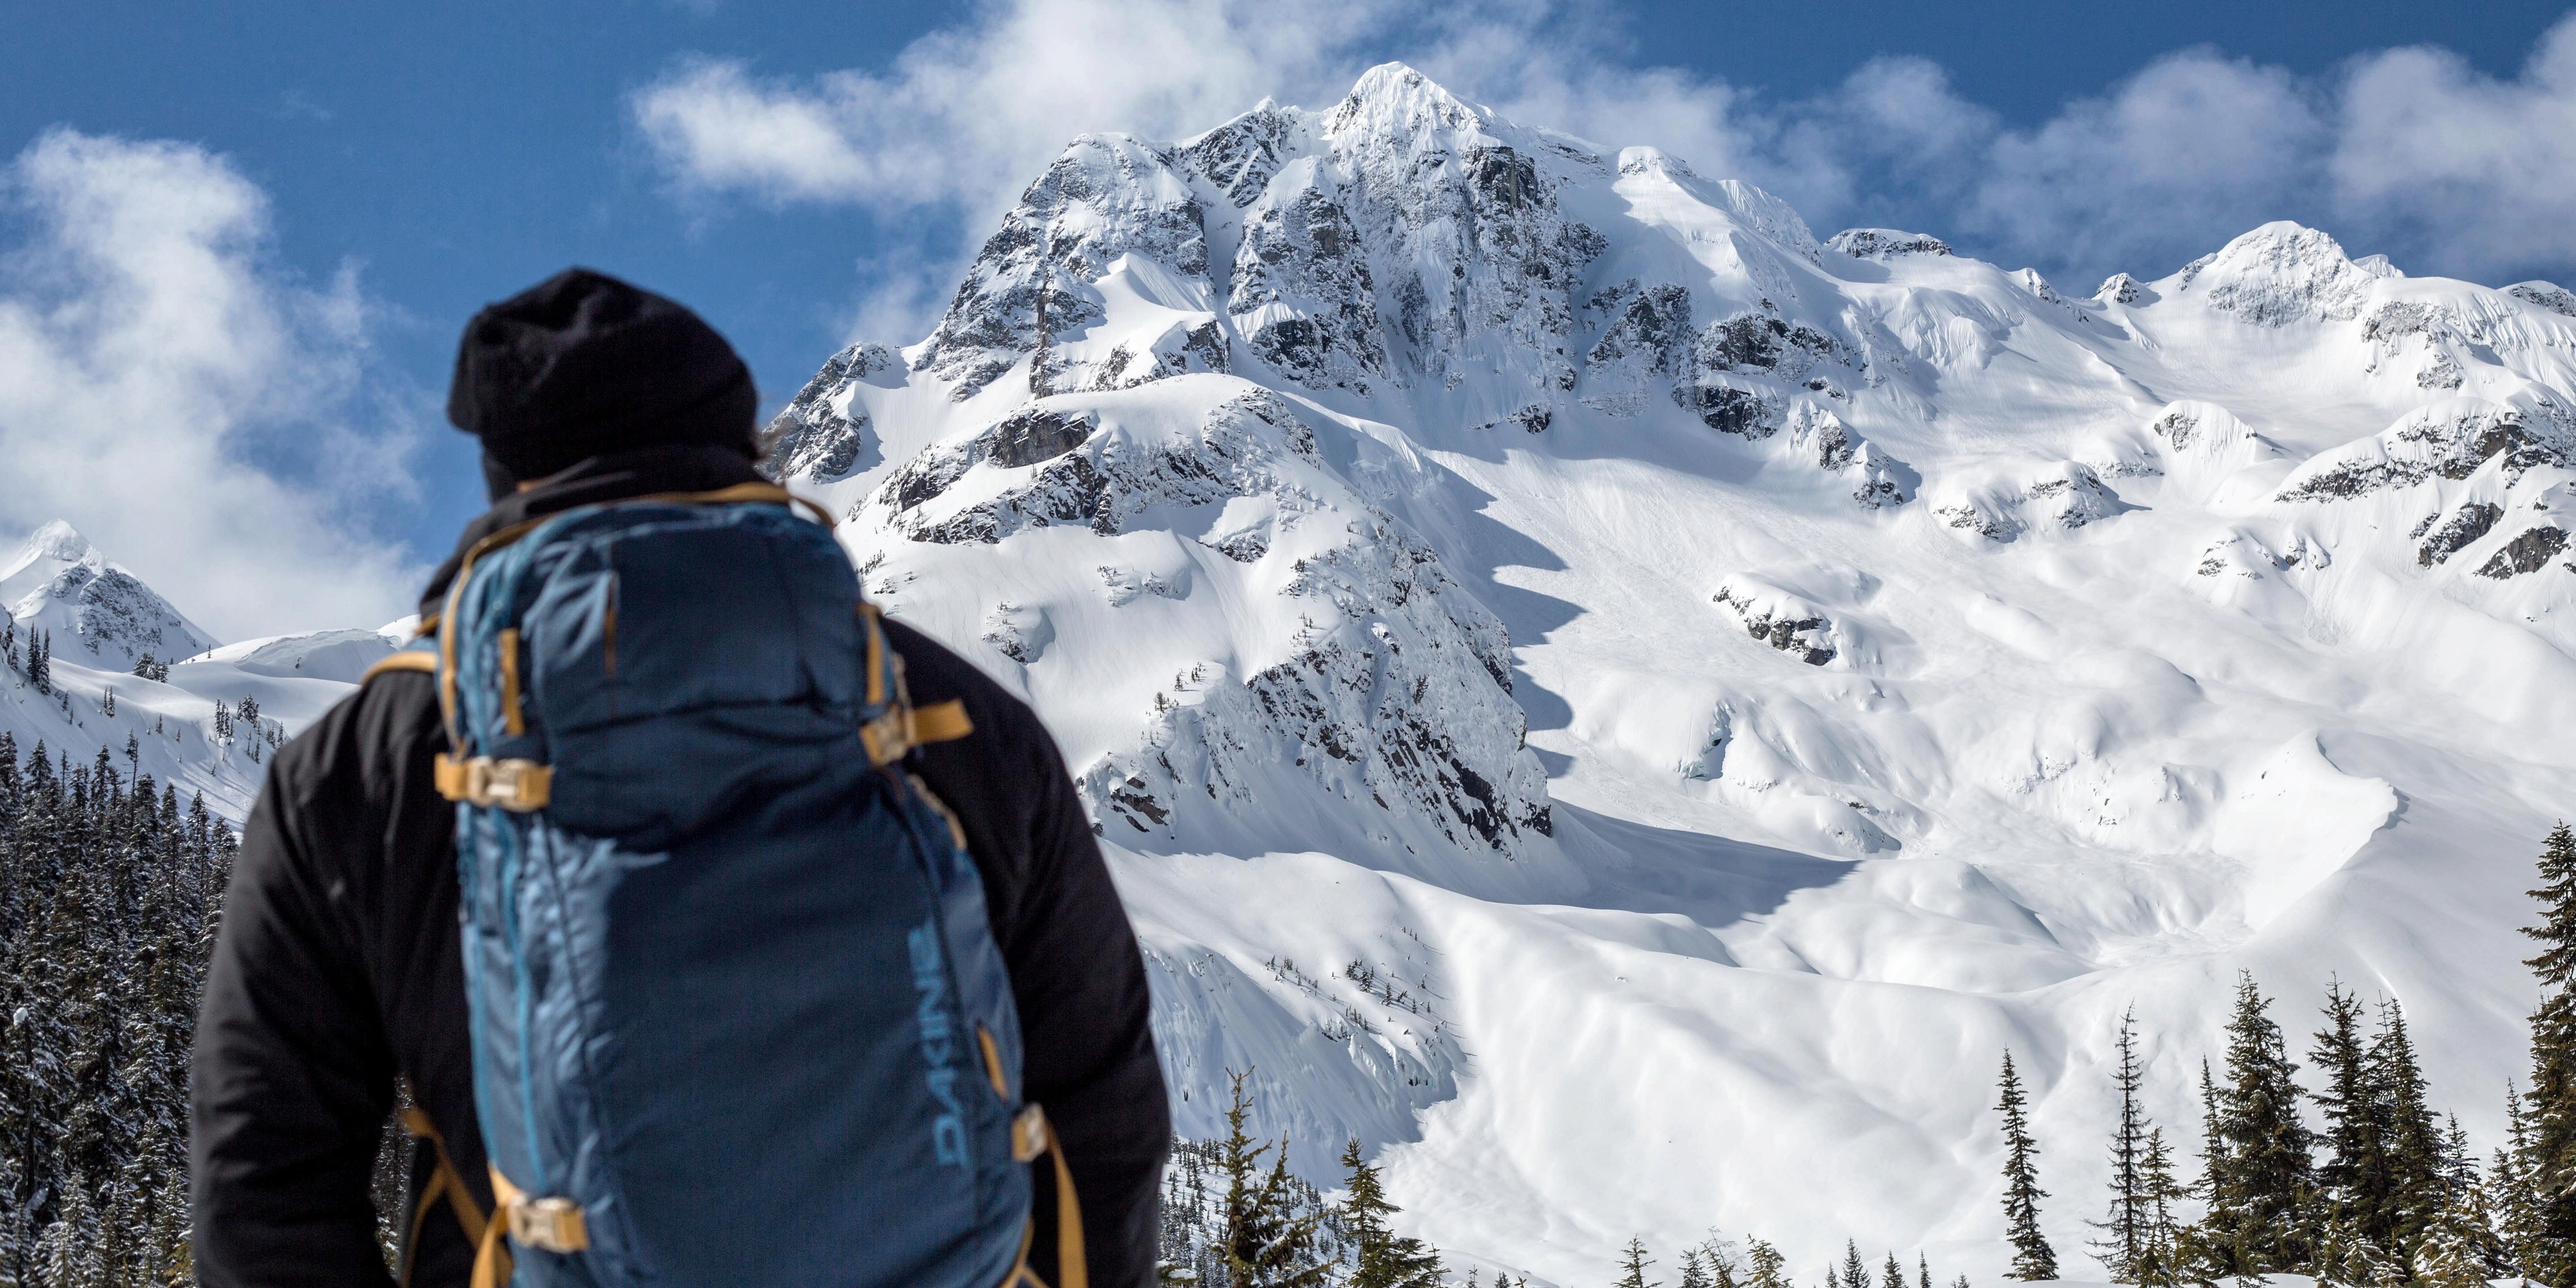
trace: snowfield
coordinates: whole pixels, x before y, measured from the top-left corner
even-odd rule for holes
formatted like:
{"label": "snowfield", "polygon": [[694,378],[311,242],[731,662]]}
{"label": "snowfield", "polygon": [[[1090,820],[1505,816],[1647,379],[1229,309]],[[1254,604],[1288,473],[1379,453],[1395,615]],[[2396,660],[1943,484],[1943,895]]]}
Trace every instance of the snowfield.
{"label": "snowfield", "polygon": [[[1348,1135],[1378,1154],[1403,1230],[1469,1266],[1597,1285],[1632,1234],[1664,1261],[1712,1229],[1779,1243],[1795,1276],[1858,1242],[1985,1282],[2005,1267],[1992,1080],[2009,1046],[2032,1093],[2049,1232],[2072,1273],[2101,1204],[2118,1016],[2136,1006],[2155,1121],[2197,1142],[2196,1079],[2239,969],[2253,971],[2300,1048],[2328,978],[2405,1003],[2439,1110],[2457,1110],[2482,1154],[2496,1144],[2535,989],[2519,962],[2533,857],[2552,818],[2576,813],[2576,296],[2410,276],[2296,224],[2265,224],[2177,272],[2081,290],[1957,255],[1932,235],[1866,228],[1819,240],[1783,202],[1650,149],[1612,149],[1496,117],[1391,64],[1321,112],[1266,104],[1193,140],[1077,139],[1002,222],[929,339],[838,353],[773,426],[782,480],[830,506],[872,598],[977,662],[1042,712],[1072,765],[1145,944],[1179,1131],[1212,1135],[1224,1069],[1255,1068],[1261,1122],[1320,1184]],[[193,722],[164,759],[236,812],[258,769],[201,749],[211,701],[248,692],[291,726],[317,714],[383,639],[364,631],[215,650],[157,686],[115,677],[140,626],[63,626],[64,591],[21,591],[9,611],[53,623],[70,708],[9,688],[0,726],[89,755],[139,719]],[[98,716],[91,691],[115,682],[119,720]]]}

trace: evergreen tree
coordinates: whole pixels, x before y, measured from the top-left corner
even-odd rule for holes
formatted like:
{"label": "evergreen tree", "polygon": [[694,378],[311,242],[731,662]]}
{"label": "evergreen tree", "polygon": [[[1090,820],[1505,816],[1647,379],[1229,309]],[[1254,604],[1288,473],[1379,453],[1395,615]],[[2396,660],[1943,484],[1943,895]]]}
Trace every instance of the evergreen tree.
{"label": "evergreen tree", "polygon": [[1712,1288],[1711,1281],[1698,1248],[1689,1248],[1683,1252],[1680,1264],[1680,1277],[1677,1288]]}
{"label": "evergreen tree", "polygon": [[2490,1280],[2508,1273],[2509,1258],[2497,1233],[2483,1186],[2471,1181],[2449,1197],[2428,1221],[2412,1248],[2411,1265],[2413,1280],[2426,1288],[2481,1288]]}
{"label": "evergreen tree", "polygon": [[[1246,1129],[1252,1102],[1246,1086],[1251,1071],[1229,1072],[1232,1096],[1226,1115],[1228,1134],[1218,1147],[1218,1161],[1226,1183],[1221,1244],[1229,1288],[1321,1288],[1330,1266],[1312,1254],[1317,1217],[1294,1211],[1291,1179],[1285,1169],[1285,1145],[1254,1141]],[[1260,1159],[1277,1149],[1269,1174],[1261,1175]]]}
{"label": "evergreen tree", "polygon": [[1856,1241],[1847,1239],[1846,1255],[1842,1263],[1840,1281],[1842,1288],[1870,1288],[1866,1267],[1857,1249]]}
{"label": "evergreen tree", "polygon": [[1712,1231],[1712,1235],[1694,1250],[1703,1269],[1709,1288],[1745,1288],[1743,1267],[1740,1265],[1732,1244]]}
{"label": "evergreen tree", "polygon": [[1928,1265],[1928,1256],[1918,1251],[1918,1281],[1917,1288],[1933,1288]]}
{"label": "evergreen tree", "polygon": [[229,828],[200,809],[183,815],[172,792],[146,778],[120,780],[105,749],[80,769],[40,745],[22,766],[14,739],[0,733],[0,1284],[157,1285],[186,1278],[186,1085],[188,1050],[233,842]]}
{"label": "evergreen tree", "polygon": [[2137,1058],[2134,1007],[2123,1016],[2115,1047],[2119,1060],[2114,1074],[2120,1107],[2110,1146],[2110,1205],[2105,1221],[2088,1223],[2103,1235],[2091,1245],[2115,1282],[2139,1283],[2148,1248],[2153,1206],[2142,1172],[2151,1127],[2137,1098],[2144,1078]]}
{"label": "evergreen tree", "polygon": [[2145,1202],[2145,1229],[2140,1259],[2136,1266],[2138,1284],[2168,1288],[2193,1279],[2193,1259],[2173,1206],[2188,1194],[2175,1175],[2173,1157],[2159,1126],[2150,1129],[2140,1164],[2140,1183]]}
{"label": "evergreen tree", "polygon": [[2295,1064],[2288,1059],[2283,1038],[2250,974],[2241,974],[2234,1011],[2228,1026],[2227,1081],[2215,1091],[2215,1130],[2204,1187],[2208,1207],[2200,1245],[2217,1263],[2212,1272],[2238,1276],[2298,1272],[2310,1259],[2313,1244],[2304,1222],[2314,1193],[2313,1138],[2299,1114]]}
{"label": "evergreen tree", "polygon": [[1901,1265],[1890,1249],[1885,1256],[1880,1279],[1880,1288],[1910,1288]]}
{"label": "evergreen tree", "polygon": [[2387,1172],[2382,1206],[2362,1228],[2398,1265],[2408,1262],[2414,1241],[2443,1208],[2446,1183],[2443,1165],[2444,1143],[2426,1099],[2426,1086],[2398,1003],[2382,1002],[2380,1027],[2364,1057],[2370,1093],[2379,1120]]}
{"label": "evergreen tree", "polygon": [[1785,1276],[1785,1258],[1775,1246],[1758,1237],[1747,1236],[1747,1273],[1743,1288],[1791,1288]]}
{"label": "evergreen tree", "polygon": [[2522,930],[2544,948],[2527,962],[2543,987],[2543,1000],[2529,1021],[2533,1079],[2525,1101],[2530,1145],[2520,1164],[2536,1203],[2537,1230],[2521,1273],[2549,1284],[2565,1284],[2576,1278],[2576,1259],[2564,1254],[2576,1245],[2576,835],[2563,820],[2548,835],[2538,862],[2541,885],[2529,893],[2542,903],[2542,924]]}
{"label": "evergreen tree", "polygon": [[2039,1226],[2038,1200],[2048,1196],[2036,1181],[2035,1157],[2041,1151],[2028,1131],[2025,1095],[2008,1049],[2003,1056],[1997,1108],[2002,1114],[2006,1155],[2004,1168],[2006,1237],[2016,1250],[2011,1271],[2013,1278],[2027,1281],[2056,1279],[2058,1275],[2054,1252]]}
{"label": "evergreen tree", "polygon": [[1633,1237],[1622,1255],[1623,1273],[1617,1283],[1617,1288],[1659,1288],[1659,1281],[1651,1281],[1645,1278],[1645,1269],[1653,1263],[1646,1256],[1647,1251],[1640,1238]]}
{"label": "evergreen tree", "polygon": [[2325,1088],[2315,1096],[2327,1125],[2319,1140],[2326,1152],[2316,1171],[2321,1219],[2386,1245],[2384,1215],[2389,1208],[2390,1176],[2386,1144],[2386,1113],[2377,1096],[2360,1027],[2361,1007],[2358,999],[2330,978],[2325,1009],[2326,1027],[2315,1033],[2310,1059],[2324,1076]]}
{"label": "evergreen tree", "polygon": [[50,632],[39,633],[30,631],[27,672],[28,682],[38,693],[50,696],[53,691],[50,679]]}
{"label": "evergreen tree", "polygon": [[1347,1170],[1346,1197],[1340,1208],[1343,1236],[1351,1243],[1355,1262],[1346,1288],[1434,1288],[1443,1278],[1440,1258],[1418,1239],[1393,1235],[1386,1218],[1401,1210],[1385,1199],[1378,1170],[1363,1160],[1357,1138],[1351,1138],[1340,1160]]}
{"label": "evergreen tree", "polygon": [[2529,1162],[2533,1146],[2521,1096],[2509,1085],[2507,1091],[2508,1143],[2496,1151],[2490,1166],[2492,1207],[2509,1274],[2536,1278],[2534,1269],[2562,1263],[2542,1224],[2542,1202],[2530,1179]]}

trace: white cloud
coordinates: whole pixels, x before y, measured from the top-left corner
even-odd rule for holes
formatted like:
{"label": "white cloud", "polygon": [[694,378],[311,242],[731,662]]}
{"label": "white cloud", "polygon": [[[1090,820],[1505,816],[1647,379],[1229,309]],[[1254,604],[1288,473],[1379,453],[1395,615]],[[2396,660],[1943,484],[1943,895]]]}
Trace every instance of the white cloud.
{"label": "white cloud", "polygon": [[[882,73],[843,72],[803,82],[757,80],[743,63],[687,62],[633,97],[633,115],[672,181],[695,198],[736,192],[767,202],[850,202],[891,210],[946,206],[958,223],[929,262],[948,262],[1074,134],[1101,129],[1172,139],[1210,128],[1268,95],[1317,107],[1336,98],[1366,65],[1398,57],[1520,121],[1571,131],[1605,145],[1656,144],[1708,175],[1745,178],[1780,192],[1824,232],[1845,223],[1890,223],[1951,238],[1973,254],[2066,276],[2073,286],[2115,270],[2158,276],[2271,218],[2319,222],[2358,251],[2386,251],[2411,270],[2496,275],[2576,266],[2576,14],[2553,29],[2518,79],[2489,79],[2438,49],[2383,50],[2314,77],[2198,49],[2168,54],[2032,127],[2016,128],[1956,92],[1942,68],[1919,58],[1874,58],[1832,91],[1785,103],[1685,70],[1639,64],[1606,0],[1501,0],[1395,7],[1364,1],[1005,0],[909,47]],[[918,285],[895,283],[900,298],[918,301]]]}
{"label": "white cloud", "polygon": [[[201,623],[227,638],[383,621],[403,612],[421,571],[401,548],[371,535],[373,512],[407,500],[400,463],[413,437],[404,408],[368,381],[367,304],[348,269],[321,290],[301,286],[269,259],[266,196],[219,157],[187,144],[119,140],[54,130],[16,157],[0,180],[26,234],[7,254],[0,290],[0,530],[22,530],[62,517]],[[350,428],[353,410],[378,429]]]}
{"label": "white cloud", "polygon": [[2548,32],[2518,80],[2483,77],[2447,51],[2420,48],[2389,51],[2356,64],[2342,90],[2342,127],[2329,164],[2339,206],[2436,246],[2442,263],[2462,271],[2515,272],[2576,264],[2576,14]]}
{"label": "white cloud", "polygon": [[686,191],[739,191],[768,202],[841,201],[893,208],[953,202],[984,212],[1017,191],[1070,139],[1083,132],[1121,130],[1157,137],[1196,133],[1247,109],[1265,93],[1337,95],[1348,84],[1337,55],[1388,22],[1365,5],[1322,0],[1042,0],[984,8],[973,26],[926,36],[907,48],[884,76],[842,71],[802,83],[758,78],[740,61],[688,60],[631,97],[632,116],[671,177]]}
{"label": "white cloud", "polygon": [[2124,265],[2159,276],[2255,224],[2298,213],[2291,204],[2314,180],[2325,139],[2323,128],[2300,85],[2288,73],[2190,51],[2161,58],[2102,97],[2075,102],[2037,130],[2000,132],[1976,160],[1971,194],[1958,213],[1967,227],[2035,259]]}

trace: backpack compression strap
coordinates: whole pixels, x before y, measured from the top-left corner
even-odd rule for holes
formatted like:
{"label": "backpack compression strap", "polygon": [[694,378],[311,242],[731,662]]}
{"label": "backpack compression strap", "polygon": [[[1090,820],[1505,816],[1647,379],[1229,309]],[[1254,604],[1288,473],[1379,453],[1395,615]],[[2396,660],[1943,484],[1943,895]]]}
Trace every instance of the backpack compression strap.
{"label": "backpack compression strap", "polygon": [[885,704],[885,712],[862,727],[862,736],[872,764],[880,767],[895,762],[917,746],[960,739],[972,733],[974,726],[959,698],[921,706],[912,705],[905,687],[903,657],[887,645],[881,623],[882,609],[862,599],[859,608],[865,640],[866,701],[871,705]]}
{"label": "backpack compression strap", "polygon": [[[1056,1185],[1056,1222],[1058,1230],[1058,1281],[1054,1288],[1088,1288],[1087,1263],[1078,1198],[1060,1142],[1038,1104],[1028,1104],[1014,1120],[1010,1131],[1014,1161],[1031,1162],[1042,1153],[1052,1156]],[[1024,1228],[1018,1260],[1000,1288],[1049,1288],[1026,1264],[1035,1229],[1033,1218]]]}
{"label": "backpack compression strap", "polygon": [[[405,1107],[400,1117],[401,1126],[411,1136],[429,1142],[438,1162],[428,1187],[415,1207],[406,1241],[401,1283],[408,1288],[419,1238],[432,1208],[443,1199],[451,1206],[469,1246],[480,1248],[485,1245],[493,1226],[460,1177],[436,1127],[425,1112],[416,1105]],[[505,1268],[501,1273],[505,1281],[509,1271]]]}

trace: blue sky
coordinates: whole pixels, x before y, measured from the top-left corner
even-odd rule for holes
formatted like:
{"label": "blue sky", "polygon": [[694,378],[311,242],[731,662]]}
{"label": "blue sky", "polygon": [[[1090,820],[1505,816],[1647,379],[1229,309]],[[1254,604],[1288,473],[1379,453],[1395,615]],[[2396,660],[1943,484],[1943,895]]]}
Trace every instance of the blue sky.
{"label": "blue sky", "polygon": [[439,417],[453,336],[473,308],[575,261],[623,274],[694,304],[737,341],[772,406],[853,334],[912,341],[997,209],[1075,131],[1122,128],[1167,138],[1207,127],[1265,95],[1322,105],[1372,62],[1402,57],[1471,98],[1614,145],[1644,141],[1787,195],[1822,232],[1863,221],[1912,228],[2086,291],[2109,270],[2158,276],[2266,218],[2295,217],[2408,268],[2498,281],[2576,274],[2576,33],[2563,3],[1987,4],[1616,4],[1529,0],[1377,6],[1350,0],[1009,0],[981,5],[836,6],[634,2],[587,4],[26,6],[0,56],[0,255],[0,529],[66,517],[224,636],[381,619],[479,502],[469,444]]}

